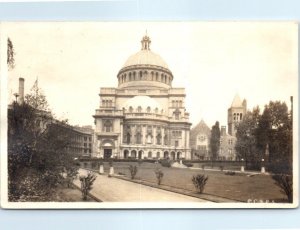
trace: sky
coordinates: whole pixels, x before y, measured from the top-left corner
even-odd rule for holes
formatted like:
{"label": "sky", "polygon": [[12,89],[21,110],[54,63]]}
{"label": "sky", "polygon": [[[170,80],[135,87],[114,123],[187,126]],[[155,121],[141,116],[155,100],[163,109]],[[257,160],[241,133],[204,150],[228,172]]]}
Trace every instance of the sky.
{"label": "sky", "polygon": [[294,95],[294,103],[297,104],[298,68],[298,39],[297,24],[292,22],[136,22],[19,22],[3,24],[1,31],[12,40],[15,51],[15,69],[8,71],[8,99],[10,103],[13,99],[13,93],[18,92],[18,77],[25,77],[25,94],[28,93],[37,78],[39,84],[47,98],[50,107],[59,119],[68,119],[71,125],[94,125],[94,120],[92,116],[100,104],[100,87],[117,87],[117,74],[129,56],[141,50],[141,38],[147,33],[151,40],[151,50],[161,56],[168,65],[174,76],[173,87],[184,87],[186,91],[186,109],[190,114],[190,121],[193,127],[202,119],[211,127],[217,120],[222,125],[227,125],[227,111],[230,106],[235,95],[239,94],[242,99],[246,98],[249,110],[258,104],[261,108],[271,100],[285,101],[290,107],[290,96]]}

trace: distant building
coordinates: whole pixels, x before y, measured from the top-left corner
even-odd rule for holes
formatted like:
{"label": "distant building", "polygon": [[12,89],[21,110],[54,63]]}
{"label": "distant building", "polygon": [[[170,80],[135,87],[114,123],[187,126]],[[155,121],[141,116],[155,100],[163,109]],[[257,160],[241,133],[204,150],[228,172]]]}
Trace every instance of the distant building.
{"label": "distant building", "polygon": [[238,94],[234,97],[234,98],[230,108],[228,110],[228,133],[233,136],[237,135],[236,134],[236,126],[243,118],[247,111],[247,103],[245,98],[242,102]]}
{"label": "distant building", "polygon": [[210,144],[211,130],[203,120],[201,120],[195,127],[191,129],[190,134],[190,143],[192,155],[192,159],[197,159],[206,160],[210,159]]}
{"label": "distant building", "polygon": [[235,160],[236,158],[235,143],[236,145],[236,137],[226,133],[226,126],[221,126],[220,146],[219,154],[218,158],[220,159],[218,160]]}
{"label": "distant building", "polygon": [[71,152],[78,156],[87,156],[91,157],[92,156],[93,148],[93,143],[94,131],[91,126],[85,126],[81,127],[77,126],[70,126],[71,136],[71,143],[68,149]]}
{"label": "distant building", "polygon": [[[65,149],[67,153],[70,153],[77,157],[84,156],[92,156],[93,148],[93,143],[94,131],[92,126],[81,126],[83,127],[69,125],[64,122],[54,119],[49,111],[45,111],[39,110],[35,119],[37,126],[40,131],[46,130],[49,126],[54,125],[58,128],[58,132],[61,130],[67,134],[67,138],[69,138],[69,146]],[[9,111],[14,109],[14,103],[20,104],[24,103],[24,86],[25,78],[19,78],[19,92],[14,94],[15,100],[13,103],[8,105],[8,109]],[[13,119],[9,117],[8,119]]]}

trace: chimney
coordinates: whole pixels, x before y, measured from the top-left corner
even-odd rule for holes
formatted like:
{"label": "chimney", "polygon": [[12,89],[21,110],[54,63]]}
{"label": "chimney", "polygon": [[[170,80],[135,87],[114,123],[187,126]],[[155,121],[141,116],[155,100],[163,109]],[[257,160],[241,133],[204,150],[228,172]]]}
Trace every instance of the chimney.
{"label": "chimney", "polygon": [[221,136],[225,136],[226,134],[226,126],[221,126]]}
{"label": "chimney", "polygon": [[19,102],[20,104],[24,103],[24,78],[19,78]]}

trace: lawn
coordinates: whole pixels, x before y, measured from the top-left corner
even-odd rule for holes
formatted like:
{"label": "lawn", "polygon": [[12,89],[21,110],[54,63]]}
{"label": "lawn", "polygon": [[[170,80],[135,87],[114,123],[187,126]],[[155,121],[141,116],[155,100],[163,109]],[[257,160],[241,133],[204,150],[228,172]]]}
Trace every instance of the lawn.
{"label": "lawn", "polygon": [[[156,183],[155,171],[156,167],[162,170],[164,174],[162,181],[162,185],[165,185],[190,191],[197,193],[191,179],[193,175],[200,174],[208,175],[209,179],[205,188],[204,193],[244,202],[245,202],[249,199],[254,200],[254,199],[267,201],[266,200],[278,202],[287,202],[286,196],[280,192],[280,190],[274,183],[273,179],[268,175],[263,175],[247,176],[247,174],[241,174],[239,173],[233,176],[225,175],[225,173],[220,171],[196,170],[188,169],[171,168],[163,167],[159,164],[149,163],[144,162],[140,164],[136,162],[114,162],[114,168],[115,174],[125,174],[126,177],[130,178],[129,165],[137,165],[138,169],[136,179],[140,179],[146,181]],[[109,168],[108,163],[104,163],[105,172],[108,172]]]}
{"label": "lawn", "polygon": [[[52,194],[52,200],[50,201],[61,202],[85,202],[82,200],[82,195],[80,190],[76,188],[74,188],[58,187],[54,194]],[[88,196],[86,202],[96,202],[94,199]]]}

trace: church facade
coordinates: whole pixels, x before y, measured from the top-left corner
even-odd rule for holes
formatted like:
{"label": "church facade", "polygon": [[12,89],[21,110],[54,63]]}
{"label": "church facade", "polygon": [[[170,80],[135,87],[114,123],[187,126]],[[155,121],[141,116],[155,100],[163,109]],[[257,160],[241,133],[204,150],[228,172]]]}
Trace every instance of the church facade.
{"label": "church facade", "polygon": [[172,88],[173,75],[167,64],[161,57],[150,50],[151,39],[147,35],[142,38],[141,43],[142,47],[140,51],[130,56],[118,73],[117,75],[118,83],[118,87],[114,88],[100,88],[100,105],[93,116],[95,120],[94,153],[94,157],[105,158],[157,159],[163,158],[178,159],[182,158],[191,159],[191,153],[189,144],[191,123],[189,121],[189,114],[185,108],[185,88]]}

